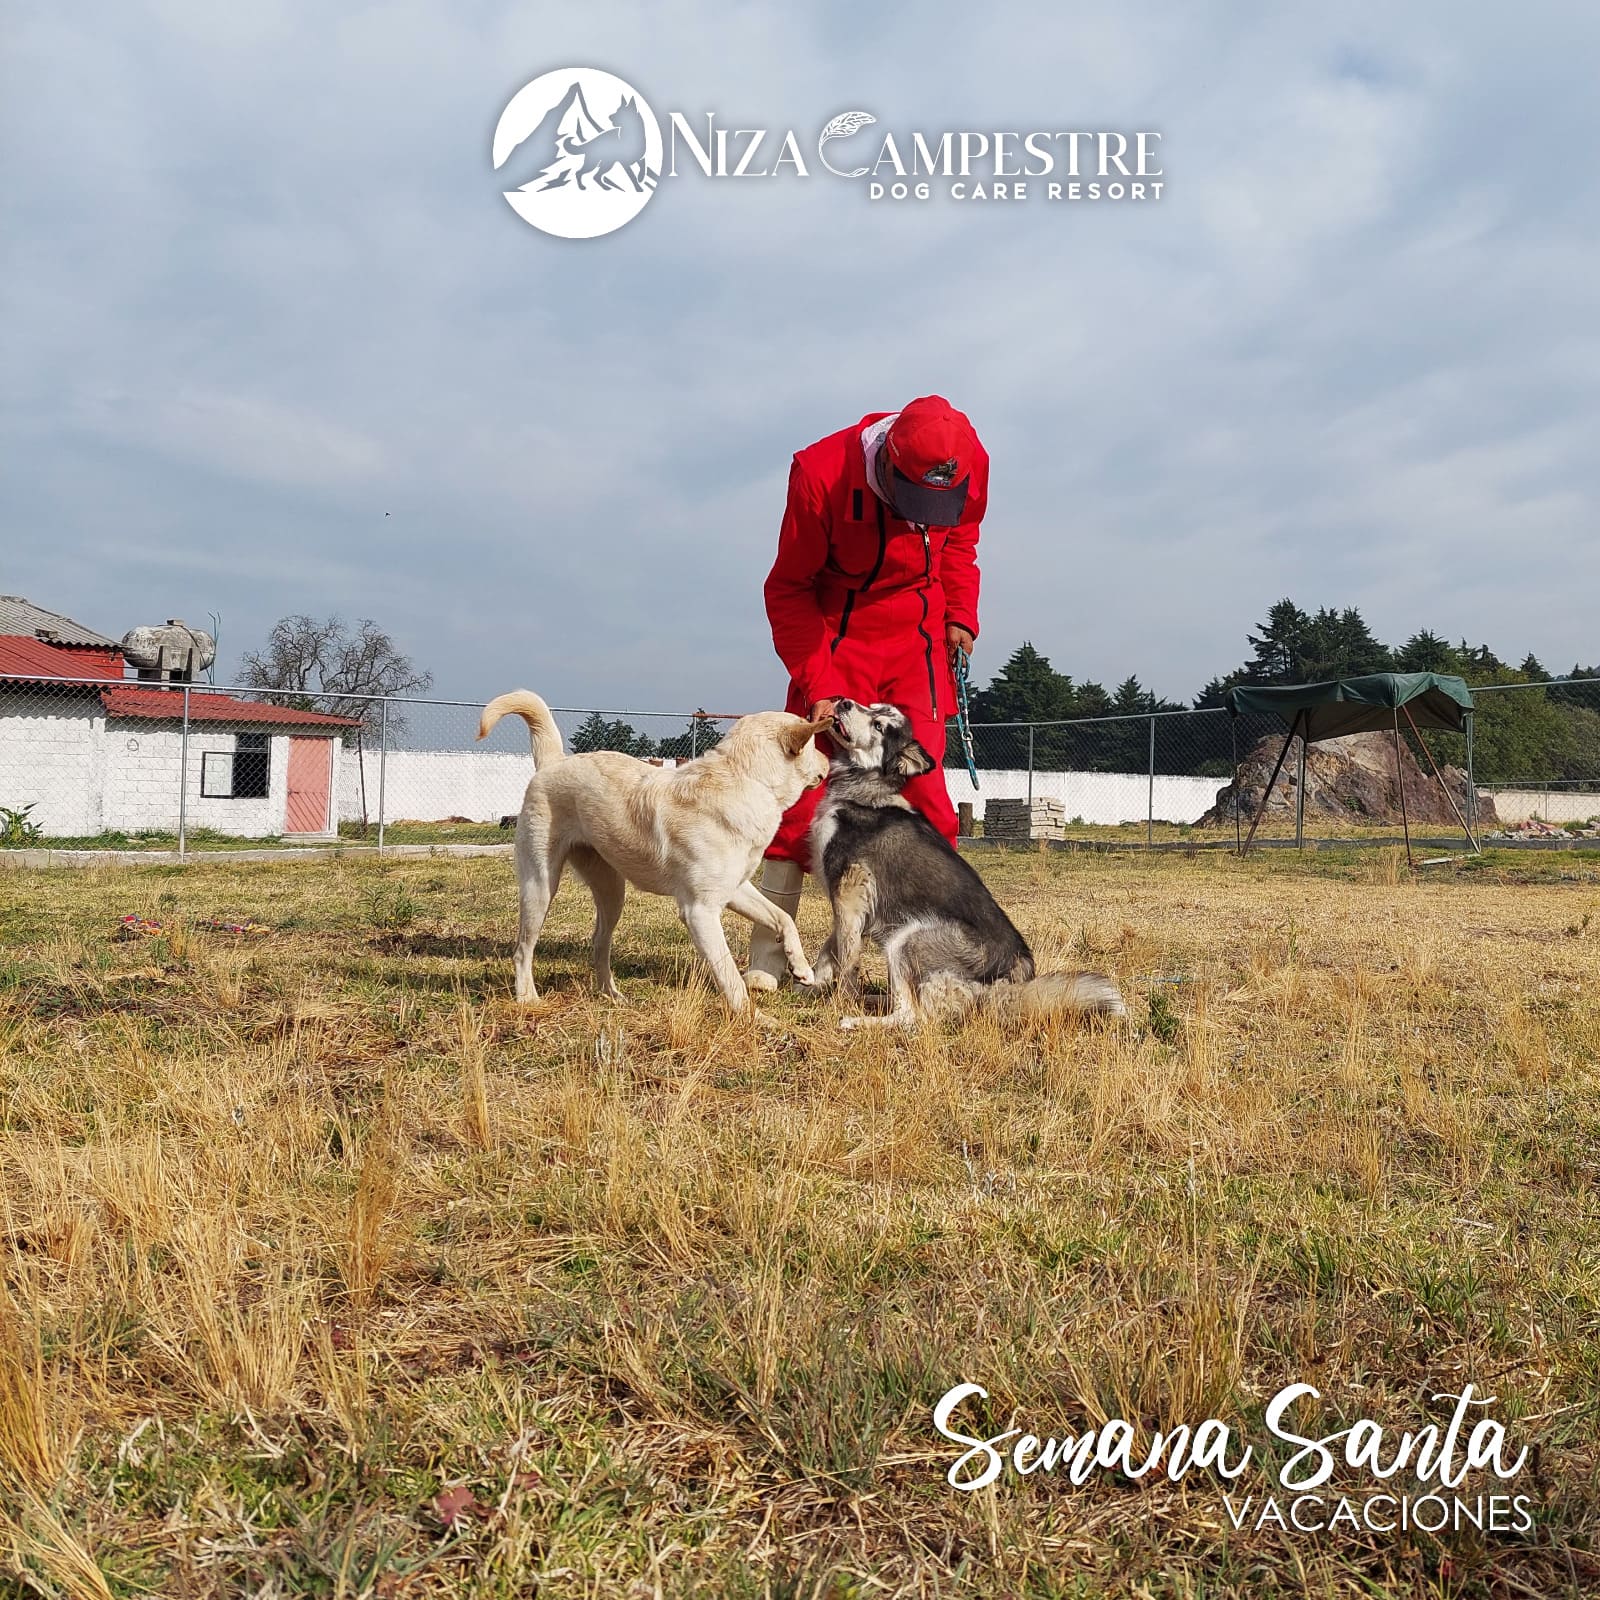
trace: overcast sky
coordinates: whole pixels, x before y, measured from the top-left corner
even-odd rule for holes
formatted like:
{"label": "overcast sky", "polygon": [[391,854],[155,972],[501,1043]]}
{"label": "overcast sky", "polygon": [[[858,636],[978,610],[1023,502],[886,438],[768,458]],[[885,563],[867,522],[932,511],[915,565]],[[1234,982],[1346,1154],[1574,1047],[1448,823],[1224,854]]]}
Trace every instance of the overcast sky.
{"label": "overcast sky", "polygon": [[[13,3],[3,37],[4,470],[0,477],[0,587],[117,636],[136,623],[221,613],[224,678],[280,613],[372,615],[453,694],[476,699],[522,684],[564,704],[749,709],[782,701],[761,600],[793,451],[823,434],[932,390],[970,413],[993,458],[977,679],[1028,638],[1076,678],[1140,678],[1175,699],[1242,659],[1245,633],[1277,598],[1359,608],[1386,641],[1423,626],[1560,668],[1599,657],[1600,217],[1595,170],[1600,8],[1471,0],[1308,8],[1253,4],[828,6],[472,3]],[[830,115],[865,108],[889,129],[1159,129],[1166,190],[1156,205],[873,204],[848,180],[665,181],[638,219],[600,241],[549,239],[512,214],[489,159],[501,107],[531,77],[568,64],[604,67],[634,84],[655,110],[799,132],[807,157]]]}

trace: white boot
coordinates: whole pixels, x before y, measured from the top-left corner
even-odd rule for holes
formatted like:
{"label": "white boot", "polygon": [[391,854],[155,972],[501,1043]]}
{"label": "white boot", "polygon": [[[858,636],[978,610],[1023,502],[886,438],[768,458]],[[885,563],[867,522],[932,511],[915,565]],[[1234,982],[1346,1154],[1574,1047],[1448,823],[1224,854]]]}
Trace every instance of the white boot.
{"label": "white boot", "polygon": [[[789,961],[779,934],[757,925],[752,925],[750,951],[745,978],[747,988],[752,991],[769,991],[777,989],[790,972]],[[763,896],[793,918],[800,902],[805,875],[797,863],[768,858],[764,863],[758,887]]]}

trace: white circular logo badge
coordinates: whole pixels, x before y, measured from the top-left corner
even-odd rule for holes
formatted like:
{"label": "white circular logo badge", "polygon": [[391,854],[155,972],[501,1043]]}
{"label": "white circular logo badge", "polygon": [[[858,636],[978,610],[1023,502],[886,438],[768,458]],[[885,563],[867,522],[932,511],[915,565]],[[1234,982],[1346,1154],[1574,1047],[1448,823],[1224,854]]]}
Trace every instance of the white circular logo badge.
{"label": "white circular logo badge", "polygon": [[503,110],[493,135],[492,165],[510,183],[504,197],[524,221],[548,234],[569,239],[598,237],[620,228],[640,212],[656,188],[664,151],[659,123],[650,107],[628,83],[603,70],[579,67],[545,72],[518,91]]}

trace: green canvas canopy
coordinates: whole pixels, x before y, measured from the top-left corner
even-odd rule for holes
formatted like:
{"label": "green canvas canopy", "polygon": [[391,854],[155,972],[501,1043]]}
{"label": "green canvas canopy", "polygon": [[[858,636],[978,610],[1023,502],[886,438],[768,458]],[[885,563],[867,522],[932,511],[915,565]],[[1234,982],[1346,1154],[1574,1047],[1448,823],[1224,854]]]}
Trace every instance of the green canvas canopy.
{"label": "green canvas canopy", "polygon": [[1396,712],[1404,707],[1413,726],[1463,731],[1474,706],[1465,681],[1458,676],[1421,672],[1417,673],[1377,673],[1316,683],[1278,687],[1238,686],[1227,693],[1225,704],[1233,717],[1249,712],[1277,715],[1312,742],[1368,731],[1389,731],[1396,723]]}
{"label": "green canvas canopy", "polygon": [[[1276,715],[1288,724],[1288,733],[1248,835],[1239,846],[1241,854],[1249,850],[1288,752],[1299,735],[1299,775],[1296,787],[1296,844],[1302,845],[1306,745],[1319,741],[1372,731],[1392,731],[1408,862],[1412,857],[1401,750],[1401,716],[1426,755],[1474,851],[1480,849],[1471,828],[1459,810],[1420,731],[1424,727],[1467,732],[1470,786],[1472,697],[1460,676],[1425,673],[1378,673],[1308,684],[1271,687],[1238,686],[1228,691],[1224,702],[1233,720],[1246,712]],[[1234,813],[1237,834],[1239,821],[1237,750]]]}

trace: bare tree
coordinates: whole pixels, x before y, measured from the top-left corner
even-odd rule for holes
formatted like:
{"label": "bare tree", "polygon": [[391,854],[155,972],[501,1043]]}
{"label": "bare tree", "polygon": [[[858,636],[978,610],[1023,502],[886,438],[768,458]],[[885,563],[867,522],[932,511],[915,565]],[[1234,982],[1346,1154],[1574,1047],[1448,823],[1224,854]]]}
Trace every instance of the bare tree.
{"label": "bare tree", "polygon": [[[280,618],[271,629],[264,650],[244,653],[240,678],[242,686],[272,691],[275,703],[351,718],[359,725],[352,731],[360,757],[364,832],[367,814],[364,751],[365,736],[376,732],[384,715],[377,697],[392,697],[424,693],[434,682],[431,673],[421,669],[396,646],[391,636],[370,619],[362,619],[352,628],[335,614],[321,621],[303,613]],[[405,720],[391,706],[386,723],[392,733],[403,729]]]}
{"label": "bare tree", "polygon": [[265,650],[244,653],[240,682],[245,686],[276,691],[276,698],[304,709],[322,711],[358,719],[367,727],[375,727],[382,712],[362,696],[400,696],[424,692],[433,684],[432,674],[420,669],[395,644],[391,636],[370,619],[363,619],[352,629],[337,615],[321,620],[300,613],[279,619],[270,631]]}

